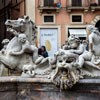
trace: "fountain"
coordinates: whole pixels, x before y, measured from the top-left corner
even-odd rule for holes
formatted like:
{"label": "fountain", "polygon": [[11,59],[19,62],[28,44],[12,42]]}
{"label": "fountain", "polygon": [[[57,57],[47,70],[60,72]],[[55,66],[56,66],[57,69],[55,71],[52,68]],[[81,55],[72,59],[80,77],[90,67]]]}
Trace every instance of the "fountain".
{"label": "fountain", "polygon": [[[0,95],[3,94],[0,97],[0,100],[53,100],[68,100],[72,99],[77,100],[82,100],[86,99],[99,100],[100,86],[100,51],[100,33],[97,28],[91,25],[90,24],[87,28],[91,33],[89,36],[89,51],[86,50],[86,41],[81,42],[79,38],[73,35],[71,35],[68,39],[68,43],[65,45],[54,54],[54,57],[50,58],[50,57],[45,58],[39,55],[38,54],[38,49],[36,46],[36,34],[37,28],[35,24],[30,20],[28,16],[23,16],[25,17],[19,18],[16,20],[8,20],[4,23],[7,27],[7,31],[8,31],[15,36],[10,40],[4,38],[3,42],[2,42],[4,46],[0,52],[0,85]],[[6,76],[2,76],[5,68],[9,69],[10,73],[10,75]],[[11,76],[11,71],[16,74],[15,75]]]}

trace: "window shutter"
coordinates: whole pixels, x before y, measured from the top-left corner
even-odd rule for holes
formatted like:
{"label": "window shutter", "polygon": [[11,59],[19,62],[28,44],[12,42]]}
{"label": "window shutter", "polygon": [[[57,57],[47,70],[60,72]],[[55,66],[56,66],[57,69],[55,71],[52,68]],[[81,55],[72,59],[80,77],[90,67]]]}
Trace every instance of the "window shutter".
{"label": "window shutter", "polygon": [[49,0],[49,6],[53,6],[54,4],[54,0]]}
{"label": "window shutter", "polygon": [[82,6],[82,0],[72,0],[72,6]]}
{"label": "window shutter", "polygon": [[44,6],[53,6],[54,4],[54,0],[44,0]]}
{"label": "window shutter", "polygon": [[44,6],[48,6],[49,4],[49,0],[44,0]]}

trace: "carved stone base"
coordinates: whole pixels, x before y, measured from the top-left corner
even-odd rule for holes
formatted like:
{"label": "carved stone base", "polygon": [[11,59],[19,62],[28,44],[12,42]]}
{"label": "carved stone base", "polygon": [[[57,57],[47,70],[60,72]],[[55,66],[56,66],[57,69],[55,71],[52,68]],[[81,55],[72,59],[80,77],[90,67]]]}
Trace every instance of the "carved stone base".
{"label": "carved stone base", "polygon": [[79,83],[78,83],[70,90],[64,91],[60,91],[56,86],[52,84],[50,79],[46,79],[32,78],[33,79],[29,78],[12,77],[1,77],[0,80],[0,100],[86,100],[84,99],[89,100],[100,100],[100,79],[84,79],[79,81]]}

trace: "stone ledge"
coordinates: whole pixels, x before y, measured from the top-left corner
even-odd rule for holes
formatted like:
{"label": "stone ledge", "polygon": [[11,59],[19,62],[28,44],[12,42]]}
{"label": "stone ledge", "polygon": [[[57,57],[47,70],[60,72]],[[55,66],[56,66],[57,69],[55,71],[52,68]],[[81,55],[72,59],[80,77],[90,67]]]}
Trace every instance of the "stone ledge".
{"label": "stone ledge", "polygon": [[14,82],[20,83],[21,82],[32,83],[30,82],[39,83],[49,83],[53,82],[49,79],[42,77],[44,78],[23,78],[19,76],[7,76],[3,77],[0,77],[0,83],[9,82],[13,83]]}
{"label": "stone ledge", "polygon": [[93,79],[82,79],[77,83],[81,83],[82,85],[82,83],[87,84],[100,84],[100,78],[96,78],[98,79],[94,78],[96,79],[91,78]]}
{"label": "stone ledge", "polygon": [[[27,83],[25,82],[29,83],[31,82],[34,83],[52,83],[52,80],[45,77],[41,78],[23,78],[19,76],[2,76],[4,77],[0,77],[0,83],[7,82],[13,82],[11,83],[15,82],[19,82],[18,83],[23,82]],[[82,79],[77,83],[82,84],[100,84],[100,78],[92,78],[88,79]]]}

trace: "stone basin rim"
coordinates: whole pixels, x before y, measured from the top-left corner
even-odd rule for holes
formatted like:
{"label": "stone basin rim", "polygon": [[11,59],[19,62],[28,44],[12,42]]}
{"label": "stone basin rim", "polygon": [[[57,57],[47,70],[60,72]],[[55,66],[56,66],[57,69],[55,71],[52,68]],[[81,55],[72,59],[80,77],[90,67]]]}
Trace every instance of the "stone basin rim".
{"label": "stone basin rim", "polygon": [[[4,83],[5,82],[6,83],[7,82],[11,83],[9,82],[14,83],[14,82],[17,83],[23,82],[26,83],[48,83],[48,84],[52,83],[52,80],[47,78],[23,78],[19,76],[2,76],[4,77],[0,77],[0,83]],[[87,79],[80,79],[78,83],[79,84],[100,84],[100,78],[91,78],[93,79],[89,78]]]}

